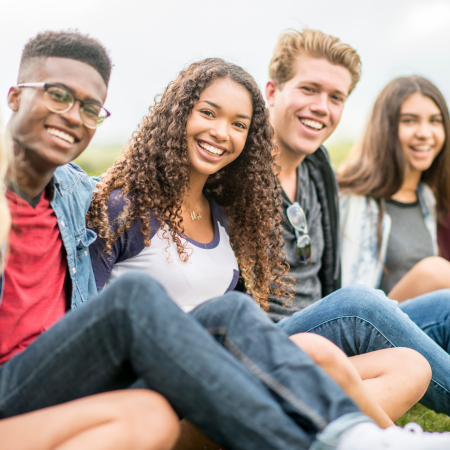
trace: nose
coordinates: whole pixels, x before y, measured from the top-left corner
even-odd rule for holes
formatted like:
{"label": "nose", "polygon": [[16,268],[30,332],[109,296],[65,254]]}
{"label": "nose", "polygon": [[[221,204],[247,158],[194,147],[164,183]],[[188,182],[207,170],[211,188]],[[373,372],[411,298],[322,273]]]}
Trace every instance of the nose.
{"label": "nose", "polygon": [[310,105],[310,110],[315,113],[319,115],[324,116],[328,115],[329,111],[328,106],[328,97],[326,93],[321,93],[321,94],[314,96],[314,100],[313,101]]}
{"label": "nose", "polygon": [[210,130],[210,135],[216,139],[218,141],[226,141],[229,139],[228,128],[226,121],[222,120],[216,120]]}
{"label": "nose", "polygon": [[81,112],[81,106],[79,102],[80,101],[75,101],[75,102],[71,108],[67,111],[61,114],[71,125],[76,126],[82,125]]}
{"label": "nose", "polygon": [[432,137],[433,133],[431,124],[427,121],[421,121],[418,126],[416,130],[416,137],[420,139],[426,139]]}

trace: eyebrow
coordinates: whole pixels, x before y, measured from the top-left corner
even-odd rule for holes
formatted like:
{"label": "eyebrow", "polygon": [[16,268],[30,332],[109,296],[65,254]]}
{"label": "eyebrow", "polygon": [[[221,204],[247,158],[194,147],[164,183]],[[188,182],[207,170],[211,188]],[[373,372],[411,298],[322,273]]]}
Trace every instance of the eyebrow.
{"label": "eyebrow", "polygon": [[[302,80],[304,81],[300,81],[300,84],[304,84],[304,83],[312,85],[315,87],[319,87],[323,86],[319,83],[312,81]],[[334,91],[333,92],[343,96],[348,97],[348,93],[346,93],[338,89],[337,89]]]}
{"label": "eyebrow", "polygon": [[[222,107],[208,100],[203,100],[201,101],[211,105],[212,106],[220,110],[221,108]],[[243,114],[237,114],[236,117],[246,119],[251,120],[251,117],[248,116]]]}
{"label": "eyebrow", "polygon": [[[57,82],[55,83],[50,83],[48,84],[53,84],[64,88],[67,90],[75,97],[75,94],[72,88],[64,84],[64,83]],[[88,96],[84,101],[87,102],[92,102],[97,104],[101,106],[103,106],[103,104],[98,100]]]}
{"label": "eyebrow", "polygon": [[[407,116],[420,117],[416,114],[412,113],[405,112],[407,113],[401,113],[400,116]],[[435,113],[437,114],[432,114],[430,117],[440,116],[443,117],[442,113]]]}

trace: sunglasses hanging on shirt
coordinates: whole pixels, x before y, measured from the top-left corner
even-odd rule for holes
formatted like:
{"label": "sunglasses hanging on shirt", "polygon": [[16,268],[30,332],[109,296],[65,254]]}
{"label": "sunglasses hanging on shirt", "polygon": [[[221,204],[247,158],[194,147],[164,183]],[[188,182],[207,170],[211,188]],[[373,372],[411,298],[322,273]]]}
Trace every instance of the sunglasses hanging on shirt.
{"label": "sunglasses hanging on shirt", "polygon": [[307,265],[311,263],[311,240],[309,235],[306,217],[304,211],[298,202],[295,202],[286,209],[287,218],[294,229],[297,241],[296,246],[296,252],[300,263]]}

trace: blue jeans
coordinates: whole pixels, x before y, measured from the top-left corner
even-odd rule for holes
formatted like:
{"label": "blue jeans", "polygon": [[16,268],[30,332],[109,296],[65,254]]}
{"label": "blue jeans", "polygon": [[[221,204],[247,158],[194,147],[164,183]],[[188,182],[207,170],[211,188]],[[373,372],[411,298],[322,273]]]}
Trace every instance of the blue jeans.
{"label": "blue jeans", "polygon": [[128,387],[141,378],[147,387],[165,396],[178,414],[193,422],[212,438],[229,449],[266,450],[308,449],[312,444],[318,449],[332,448],[324,443],[330,439],[335,443],[341,433],[356,423],[368,420],[342,390],[272,323],[249,297],[239,293],[232,293],[202,305],[190,314],[185,314],[173,303],[159,284],[139,272],[130,272],[109,285],[96,299],[69,313],[22,352],[0,366],[0,419],[102,392]]}
{"label": "blue jeans", "polygon": [[[438,412],[450,414],[450,355],[446,352],[449,348],[450,325],[449,321],[450,309],[450,290],[437,291],[403,303],[399,309],[397,302],[387,298],[383,292],[361,285],[353,285],[339,290],[288,318],[281,320],[277,325],[289,335],[301,332],[312,332],[328,338],[342,349],[348,356],[352,356],[386,348],[399,347],[408,347],[421,353],[430,363],[432,370],[432,379],[428,389],[421,401],[424,405]],[[429,335],[425,334],[419,326],[423,328]]]}
{"label": "blue jeans", "polygon": [[412,299],[399,304],[399,308],[408,315],[411,320],[415,323],[431,338],[448,353],[450,353],[450,289],[442,289]]}

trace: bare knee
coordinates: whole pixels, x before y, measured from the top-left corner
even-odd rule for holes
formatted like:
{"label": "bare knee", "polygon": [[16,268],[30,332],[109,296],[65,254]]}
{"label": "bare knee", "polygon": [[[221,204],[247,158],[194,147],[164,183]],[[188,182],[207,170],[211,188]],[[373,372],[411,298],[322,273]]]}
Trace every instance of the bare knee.
{"label": "bare knee", "polygon": [[443,287],[448,287],[445,283],[447,281],[450,274],[450,262],[441,257],[435,256],[431,257],[425,258],[415,265],[413,269],[415,276],[421,277],[421,279],[429,281],[433,281],[436,285],[436,289]]}
{"label": "bare knee", "polygon": [[134,448],[139,449],[144,449],[151,448],[157,450],[168,450],[173,447],[179,436],[180,430],[179,419],[166,399],[158,393],[143,389],[125,391],[124,397],[121,403],[121,410],[126,422],[127,428],[133,437]]}
{"label": "bare knee", "polygon": [[409,379],[411,393],[414,389],[419,400],[421,398],[427,389],[431,380],[432,372],[430,365],[425,357],[415,350],[407,348],[396,348],[395,351],[391,353],[392,359],[391,365],[393,369],[401,370],[405,373],[409,375],[405,380],[406,383]]}

